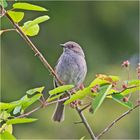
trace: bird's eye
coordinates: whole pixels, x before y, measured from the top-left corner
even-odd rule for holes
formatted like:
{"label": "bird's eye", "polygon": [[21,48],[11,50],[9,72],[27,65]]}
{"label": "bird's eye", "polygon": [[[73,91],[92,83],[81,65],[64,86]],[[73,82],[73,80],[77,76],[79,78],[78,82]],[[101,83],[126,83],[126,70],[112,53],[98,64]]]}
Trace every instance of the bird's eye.
{"label": "bird's eye", "polygon": [[74,48],[74,46],[72,45],[70,45],[70,48]]}

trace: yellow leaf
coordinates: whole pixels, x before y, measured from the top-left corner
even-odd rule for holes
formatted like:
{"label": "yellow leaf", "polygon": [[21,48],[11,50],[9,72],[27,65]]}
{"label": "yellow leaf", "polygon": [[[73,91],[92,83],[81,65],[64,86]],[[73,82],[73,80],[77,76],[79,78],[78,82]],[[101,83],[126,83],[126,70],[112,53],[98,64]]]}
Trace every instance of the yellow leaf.
{"label": "yellow leaf", "polygon": [[19,22],[23,19],[24,16],[24,12],[18,12],[12,11],[8,11],[8,15],[14,20],[14,22],[18,23]]}

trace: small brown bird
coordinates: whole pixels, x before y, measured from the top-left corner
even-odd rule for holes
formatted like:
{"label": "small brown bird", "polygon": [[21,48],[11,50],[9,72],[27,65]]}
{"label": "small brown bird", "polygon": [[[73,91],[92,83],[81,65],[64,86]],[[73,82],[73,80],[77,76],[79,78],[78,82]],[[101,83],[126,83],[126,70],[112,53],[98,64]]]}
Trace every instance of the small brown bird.
{"label": "small brown bird", "polygon": [[[76,44],[78,43],[71,41],[69,41],[63,44],[59,44],[63,47],[63,52],[59,59],[57,64],[55,68],[55,71],[61,81],[62,81],[66,84],[72,84],[76,86],[80,85],[84,81],[87,71],[87,67],[85,59],[85,56],[83,51],[79,44]],[[64,107],[63,103],[65,102],[58,102],[55,111],[52,118],[55,122],[56,121],[60,122],[64,120]],[[59,85],[56,79],[53,81],[55,82],[55,86],[59,86]]]}

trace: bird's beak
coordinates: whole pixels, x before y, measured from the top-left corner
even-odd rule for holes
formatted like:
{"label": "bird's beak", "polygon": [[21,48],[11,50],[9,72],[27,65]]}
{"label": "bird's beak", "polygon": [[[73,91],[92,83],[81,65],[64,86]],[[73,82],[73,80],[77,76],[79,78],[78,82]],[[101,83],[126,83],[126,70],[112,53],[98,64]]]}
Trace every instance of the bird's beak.
{"label": "bird's beak", "polygon": [[60,44],[60,46],[64,48],[66,46],[64,44]]}

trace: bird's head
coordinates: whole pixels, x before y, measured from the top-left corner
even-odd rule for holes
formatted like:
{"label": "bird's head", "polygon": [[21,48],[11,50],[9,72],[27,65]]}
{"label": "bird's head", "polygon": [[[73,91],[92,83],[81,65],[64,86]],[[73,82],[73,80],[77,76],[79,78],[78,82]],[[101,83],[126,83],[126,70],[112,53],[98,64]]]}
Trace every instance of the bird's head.
{"label": "bird's head", "polygon": [[70,53],[68,52],[73,52],[81,55],[84,56],[84,53],[82,49],[78,43],[71,41],[69,41],[63,44],[60,44],[61,48],[62,46],[64,50],[64,52]]}

